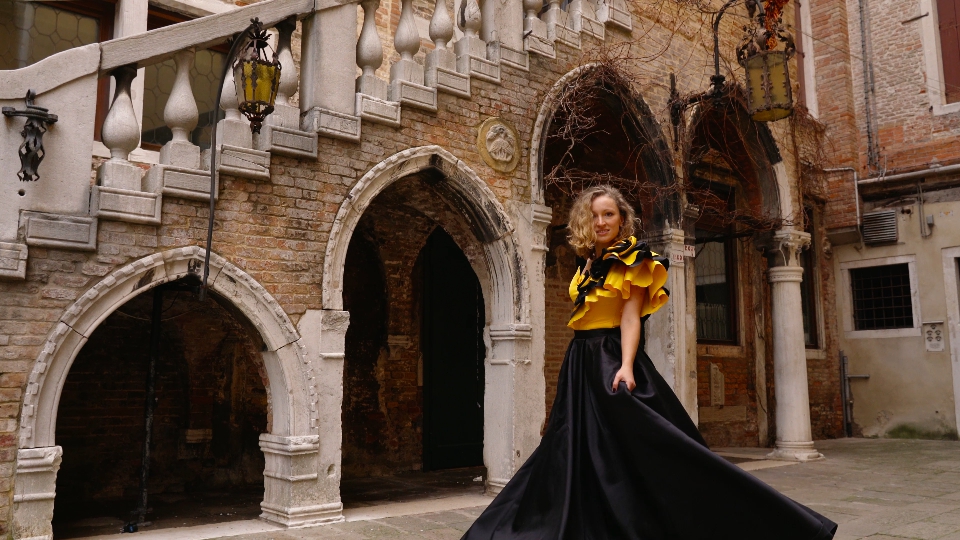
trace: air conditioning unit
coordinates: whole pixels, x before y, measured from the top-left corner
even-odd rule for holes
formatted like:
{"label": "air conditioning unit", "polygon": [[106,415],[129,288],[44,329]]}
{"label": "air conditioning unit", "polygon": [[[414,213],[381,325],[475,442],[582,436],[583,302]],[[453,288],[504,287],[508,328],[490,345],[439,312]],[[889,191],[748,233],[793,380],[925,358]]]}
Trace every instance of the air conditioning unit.
{"label": "air conditioning unit", "polygon": [[897,210],[892,209],[863,213],[862,231],[864,243],[868,245],[886,244],[898,242],[898,234]]}

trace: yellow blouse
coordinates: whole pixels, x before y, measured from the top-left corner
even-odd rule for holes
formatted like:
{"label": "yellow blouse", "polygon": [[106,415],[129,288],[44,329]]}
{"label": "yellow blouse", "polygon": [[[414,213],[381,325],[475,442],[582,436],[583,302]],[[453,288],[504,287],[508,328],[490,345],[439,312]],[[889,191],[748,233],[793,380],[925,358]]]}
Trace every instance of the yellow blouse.
{"label": "yellow blouse", "polygon": [[619,327],[624,305],[633,294],[643,294],[642,317],[652,314],[665,304],[668,298],[668,291],[663,288],[667,279],[667,260],[648,250],[645,243],[639,243],[633,236],[604,250],[602,258],[593,262],[589,273],[584,274],[578,269],[569,286],[569,293],[575,307],[567,326],[575,330]]}

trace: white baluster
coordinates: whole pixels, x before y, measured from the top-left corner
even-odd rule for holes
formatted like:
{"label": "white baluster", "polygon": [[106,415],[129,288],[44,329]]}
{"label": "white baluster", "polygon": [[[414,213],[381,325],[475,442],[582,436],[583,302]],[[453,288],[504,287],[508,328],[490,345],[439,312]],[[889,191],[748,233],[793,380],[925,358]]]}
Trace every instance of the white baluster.
{"label": "white baluster", "polygon": [[406,61],[412,61],[415,54],[419,51],[420,45],[420,38],[413,13],[412,0],[402,0],[401,7],[401,13],[394,39],[395,50],[401,55],[401,62]]}
{"label": "white baluster", "polygon": [[289,105],[289,99],[296,93],[298,84],[298,78],[297,67],[294,61],[291,49],[291,38],[296,26],[295,19],[290,18],[275,25],[278,32],[278,44],[277,48],[278,56],[278,60],[281,66],[281,75],[276,100],[276,104],[285,105]]}
{"label": "white baluster", "polygon": [[449,45],[454,33],[453,21],[447,9],[446,0],[436,0],[434,12],[429,27],[429,34],[436,47],[427,54],[425,64],[426,68],[425,79],[426,85],[448,93],[468,98],[470,97],[470,80],[469,75],[458,73],[456,56],[450,49]]}
{"label": "white baluster", "polygon": [[551,58],[555,58],[555,52],[547,23],[539,18],[539,13],[543,6],[543,0],[523,0],[523,7],[526,15],[524,21],[525,49],[529,52],[533,52]]}
{"label": "white baluster", "polygon": [[549,0],[549,7],[544,17],[547,24],[548,35],[548,39],[555,42],[559,42],[571,47],[579,49],[581,45],[579,32],[574,32],[574,15],[569,11],[562,10],[560,6],[562,0]]}
{"label": "white baluster", "polygon": [[267,117],[266,121],[267,125],[296,130],[300,129],[300,112],[298,107],[291,104],[290,100],[297,90],[299,78],[297,68],[291,50],[291,37],[296,27],[296,21],[293,17],[277,24],[275,28],[278,32],[277,53],[281,68],[281,74],[274,112]]}
{"label": "white baluster", "polygon": [[435,9],[429,27],[429,34],[431,39],[434,43],[436,49],[442,49],[447,48],[454,34],[453,22],[448,12],[445,0],[436,0]]}
{"label": "white baluster", "polygon": [[463,0],[458,15],[458,26],[464,34],[464,38],[470,40],[475,39],[479,40],[478,34],[482,25],[482,16],[480,7],[477,0]]}
{"label": "white baluster", "polygon": [[115,80],[115,95],[101,129],[101,139],[110,151],[111,159],[102,164],[98,172],[98,185],[110,188],[133,191],[139,191],[141,187],[141,169],[128,161],[129,154],[138,147],[140,139],[140,129],[130,94],[131,84],[137,73],[135,66],[124,66],[114,70],[111,74]]}
{"label": "white baluster", "polygon": [[487,56],[487,43],[478,35],[483,26],[483,16],[481,8],[477,0],[462,0],[457,17],[457,23],[464,35],[455,43],[455,50],[457,57],[457,68],[458,72],[491,82],[500,83],[499,55],[496,51],[492,59]]}
{"label": "white baluster", "polygon": [[375,15],[381,0],[366,0],[361,3],[364,13],[364,20],[357,46],[357,62],[362,71],[356,82],[356,92],[380,99],[386,99],[387,88],[385,81],[380,80],[375,74],[377,69],[383,64],[383,49],[375,22]]}
{"label": "white baluster", "polygon": [[131,152],[138,147],[140,139],[140,127],[134,110],[130,92],[131,84],[137,73],[136,68],[129,66],[124,66],[114,70],[111,74],[115,80],[115,93],[113,101],[101,129],[101,139],[110,151],[112,161],[126,162]]}
{"label": "white baluster", "polygon": [[220,103],[220,108],[225,111],[225,118],[218,123],[218,132],[217,141],[218,145],[227,145],[244,148],[252,148],[252,134],[249,126],[239,110],[239,99],[237,95],[233,69],[229,69],[223,83],[222,93]]}
{"label": "white baluster", "polygon": [[391,76],[390,99],[396,101],[432,111],[436,111],[436,89],[424,87],[424,68],[414,60],[414,55],[420,50],[420,36],[416,25],[413,11],[412,0],[402,0],[400,19],[395,34],[394,45],[401,57],[391,68]]}
{"label": "white baluster", "polygon": [[549,6],[543,16],[543,20],[546,22],[548,39],[552,41],[556,39],[557,35],[556,25],[557,25],[561,13],[560,4],[560,0],[548,0],[547,4]]}
{"label": "white baluster", "polygon": [[159,224],[161,215],[161,195],[149,189],[144,192],[143,169],[128,161],[129,155],[139,145],[140,129],[131,97],[131,84],[137,73],[136,65],[127,65],[114,70],[111,74],[115,79],[115,96],[101,130],[101,141],[110,149],[111,158],[99,166],[96,184],[92,189],[90,201],[90,214],[99,218],[138,223]]}
{"label": "white baluster", "polygon": [[539,13],[543,6],[543,0],[523,0],[523,7],[525,12],[524,29],[525,35],[535,31],[536,26],[535,21],[539,22]]}
{"label": "white baluster", "polygon": [[197,125],[199,117],[198,109],[191,86],[190,77],[190,71],[194,63],[195,54],[193,49],[187,49],[176,54],[175,58],[177,69],[172,89],[164,110],[164,121],[171,130],[173,135],[172,140],[162,147],[160,153],[160,163],[175,166],[196,169],[200,168],[200,149],[189,141],[189,135]]}

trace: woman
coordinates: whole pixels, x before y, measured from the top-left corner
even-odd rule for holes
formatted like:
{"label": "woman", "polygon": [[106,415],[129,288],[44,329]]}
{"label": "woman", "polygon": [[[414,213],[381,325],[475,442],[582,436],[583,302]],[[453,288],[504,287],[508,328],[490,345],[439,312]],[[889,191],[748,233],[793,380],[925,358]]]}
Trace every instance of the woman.
{"label": "woman", "polygon": [[748,540],[830,540],[837,524],[780,494],[757,479],[709,451],[697,429],[666,382],[640,348],[641,322],[666,302],[667,262],[633,237],[635,214],[620,192],[606,185],[584,190],[570,212],[569,241],[586,262],[571,281],[570,294],[575,306],[568,325],[575,330],[560,372],[556,399],[541,444],[462,538],[466,540]]}

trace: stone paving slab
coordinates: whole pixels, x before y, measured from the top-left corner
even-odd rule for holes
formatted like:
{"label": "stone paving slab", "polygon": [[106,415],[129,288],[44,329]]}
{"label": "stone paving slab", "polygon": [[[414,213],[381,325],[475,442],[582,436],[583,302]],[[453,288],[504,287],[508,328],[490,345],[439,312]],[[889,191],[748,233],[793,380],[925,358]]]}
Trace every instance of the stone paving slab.
{"label": "stone paving slab", "polygon": [[[752,470],[751,473],[787,495],[829,517],[841,525],[835,540],[960,540],[960,443],[945,441],[843,439],[818,442],[817,446],[828,458],[817,462]],[[379,539],[420,540],[458,540],[483,509],[483,505],[470,507],[346,522],[294,530],[268,531],[220,538],[235,540],[370,540]]]}

